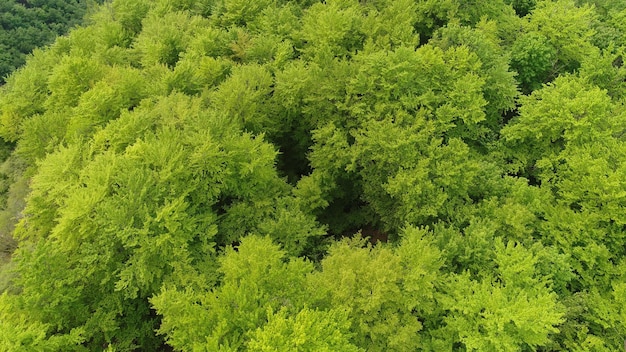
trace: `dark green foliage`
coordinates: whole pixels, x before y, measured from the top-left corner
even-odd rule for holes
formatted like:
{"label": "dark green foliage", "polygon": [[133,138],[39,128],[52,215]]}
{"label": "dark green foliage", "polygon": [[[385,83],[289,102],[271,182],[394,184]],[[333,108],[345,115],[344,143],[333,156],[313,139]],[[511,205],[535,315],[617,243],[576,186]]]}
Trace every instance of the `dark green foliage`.
{"label": "dark green foliage", "polygon": [[41,0],[24,1],[8,0],[1,0],[0,5],[0,86],[4,83],[6,77],[13,71],[24,64],[27,56],[33,49],[50,44],[56,36],[65,34],[71,28],[81,23],[86,12],[98,1],[64,0],[45,1]]}
{"label": "dark green foliage", "polygon": [[528,14],[535,8],[536,4],[536,0],[505,0],[505,3],[509,4],[513,7],[515,11],[518,16],[522,17]]}
{"label": "dark green foliage", "polygon": [[529,93],[537,89],[541,88],[541,85],[550,81],[556,73],[555,68],[557,57],[557,50],[549,44],[547,39],[541,34],[531,32],[520,36],[515,42],[512,48],[511,66],[518,72],[517,78],[524,93]]}

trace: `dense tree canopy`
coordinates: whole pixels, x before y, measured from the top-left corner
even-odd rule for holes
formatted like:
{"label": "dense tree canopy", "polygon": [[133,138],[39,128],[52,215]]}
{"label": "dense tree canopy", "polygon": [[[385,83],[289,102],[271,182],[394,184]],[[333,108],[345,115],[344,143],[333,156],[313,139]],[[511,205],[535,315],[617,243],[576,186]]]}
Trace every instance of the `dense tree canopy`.
{"label": "dense tree canopy", "polygon": [[17,147],[0,169],[8,198],[0,215],[0,232],[16,238],[16,246],[2,237],[2,252],[12,252],[11,261],[0,266],[0,350],[122,351],[172,349],[184,351],[615,351],[623,346],[626,327],[626,69],[624,65],[626,7],[614,1],[532,0],[507,1],[405,0],[250,1],[246,0],[113,0],[98,7],[87,26],[77,28],[31,56],[0,90],[0,137]]}
{"label": "dense tree canopy", "polygon": [[0,86],[4,83],[7,76],[13,71],[25,63],[26,58],[35,48],[50,44],[56,36],[65,34],[71,28],[81,23],[87,10],[96,3],[102,3],[102,0],[0,0]]}

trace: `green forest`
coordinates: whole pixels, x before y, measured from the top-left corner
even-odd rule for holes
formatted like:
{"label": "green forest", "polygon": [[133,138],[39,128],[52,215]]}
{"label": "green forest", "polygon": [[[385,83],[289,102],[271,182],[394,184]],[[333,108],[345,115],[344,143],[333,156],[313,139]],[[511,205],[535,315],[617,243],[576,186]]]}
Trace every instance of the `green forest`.
{"label": "green forest", "polygon": [[[373,351],[618,351],[624,348],[626,330],[626,1],[602,0],[108,0],[98,5],[66,0],[60,17],[39,9],[45,24],[28,27],[44,36],[22,67],[20,58],[32,49],[16,33],[35,39],[31,31],[0,34],[0,74],[15,70],[0,88],[0,351]],[[0,24],[28,22],[27,10],[39,1],[0,1]],[[19,6],[12,18],[2,7]]]}
{"label": "green forest", "polygon": [[102,0],[0,0],[0,85],[4,84],[6,76],[25,63],[26,56],[36,48],[49,44],[59,35],[65,34],[69,29],[81,23],[83,18],[96,3],[102,3]]}

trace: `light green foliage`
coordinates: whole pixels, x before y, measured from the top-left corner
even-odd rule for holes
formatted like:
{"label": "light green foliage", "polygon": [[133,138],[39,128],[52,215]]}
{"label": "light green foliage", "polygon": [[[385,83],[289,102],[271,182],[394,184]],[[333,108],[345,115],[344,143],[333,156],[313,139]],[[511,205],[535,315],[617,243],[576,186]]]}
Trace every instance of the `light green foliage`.
{"label": "light green foliage", "polygon": [[[523,149],[519,156],[520,168],[535,168],[540,169],[529,174],[537,177],[541,168],[550,173],[551,165],[557,162],[559,154],[569,147],[581,147],[590,143],[602,143],[612,140],[614,134],[619,134],[623,127],[623,114],[620,108],[614,105],[607,93],[581,79],[569,76],[557,79],[554,83],[521,99],[522,105],[519,118],[508,126],[503,129],[502,133],[505,139],[511,146],[513,156]],[[551,174],[545,174],[544,178],[550,178]]]}
{"label": "light green foliage", "polygon": [[161,64],[170,67],[174,67],[179,59],[181,52],[185,51],[191,36],[195,28],[201,27],[206,20],[199,17],[191,17],[187,14],[182,12],[170,13],[160,16],[156,13],[151,13],[142,23],[142,30],[135,40],[134,46],[142,58],[141,63],[144,67]]}
{"label": "light green foliage", "polygon": [[354,327],[356,344],[372,351],[397,351],[417,348],[420,342],[416,335],[423,325],[411,314],[411,304],[405,304],[406,299],[402,294],[402,268],[399,258],[389,249],[354,248],[360,243],[352,244],[345,242],[331,248],[328,255],[322,262],[322,272],[311,280],[316,289],[317,304],[327,308],[334,307],[347,310]]}
{"label": "light green foliage", "polygon": [[[57,96],[54,92],[46,102],[50,104],[59,104],[60,95],[70,96],[77,95],[78,99],[70,98],[77,101],[66,107],[61,111],[51,108],[43,114],[33,116],[23,122],[23,134],[18,144],[16,152],[30,162],[40,159],[66,141],[79,140],[92,134],[96,128],[103,126],[110,120],[117,119],[122,111],[133,108],[138,105],[140,100],[148,95],[148,85],[141,73],[136,69],[115,67],[106,71],[106,75],[96,82],[90,84],[89,89],[82,94],[70,91],[60,92]],[[69,83],[62,85],[68,87]]]}
{"label": "light green foliage", "polygon": [[498,279],[472,280],[467,273],[452,277],[445,290],[451,294],[447,297],[440,297],[438,301],[443,308],[451,312],[444,317],[446,336],[457,336],[469,351],[516,351],[526,346],[532,348],[546,344],[549,340],[549,335],[558,332],[557,325],[562,322],[562,310],[556,302],[556,297],[534,273],[535,258],[522,247],[509,242],[506,246],[496,241],[496,256],[495,261],[498,266]]}
{"label": "light green foliage", "polygon": [[305,47],[301,49],[306,58],[311,58],[314,62],[322,63],[336,56],[341,57],[345,57],[361,47],[364,36],[360,30],[362,18],[359,4],[355,1],[332,1],[327,3],[318,3],[308,8],[302,19],[303,24],[300,34],[302,41],[306,42]]}
{"label": "light green foliage", "polygon": [[[349,182],[358,189],[362,189],[360,199],[368,204],[367,208],[354,210],[381,219],[387,229],[397,230],[399,224],[406,222],[417,224],[426,223],[439,216],[445,216],[458,204],[468,200],[473,178],[481,162],[471,157],[472,152],[466,143],[478,144],[488,137],[489,128],[485,121],[484,79],[480,75],[480,60],[464,46],[441,49],[427,45],[416,50],[400,48],[391,53],[358,54],[353,60],[359,69],[347,84],[348,101],[339,106],[350,114],[341,119],[337,117],[332,124],[322,125],[312,133],[314,142],[309,158],[315,170],[329,176],[313,178],[324,183],[318,186],[321,190],[334,190],[333,183]],[[341,199],[353,207],[355,199]],[[335,193],[337,200],[343,196]]]}
{"label": "light green foliage", "polygon": [[147,96],[147,83],[144,78],[138,70],[129,68],[121,68],[115,67],[107,72],[106,77],[99,81],[87,92],[81,95],[76,108],[73,112],[73,116],[67,129],[66,136],[69,139],[82,137],[86,135],[90,135],[95,127],[103,126],[109,121],[118,118],[122,110],[132,109],[138,105],[141,99]]}
{"label": "light green foliage", "polygon": [[[307,298],[304,286],[305,275],[314,269],[311,263],[298,259],[293,259],[288,262],[283,262],[287,253],[281,250],[267,238],[251,236],[242,239],[236,251],[230,247],[219,260],[220,286],[209,292],[183,290],[179,291],[166,288],[151,300],[158,312],[165,316],[159,332],[168,334],[168,343],[175,348],[183,350],[204,350],[209,351],[232,350],[241,350],[252,339],[262,339],[262,332],[255,332],[256,328],[271,321],[269,329],[275,328],[273,324],[281,324],[275,320],[285,316],[286,312],[292,314],[301,310]],[[345,320],[337,326],[338,334],[346,330]],[[305,311],[294,318],[298,321],[307,313]],[[279,313],[275,318],[274,313]],[[342,343],[347,345],[347,340]]]}
{"label": "light green foliage", "polygon": [[559,198],[565,203],[578,206],[583,211],[595,211],[607,221],[611,220],[617,222],[616,226],[626,223],[620,209],[626,193],[621,178],[625,166],[623,162],[611,162],[615,160],[623,158],[626,146],[622,143],[617,142],[604,146],[598,146],[594,148],[573,148],[565,159],[566,163],[558,170],[560,177],[557,182]]}
{"label": "light green foliage", "polygon": [[624,344],[626,163],[624,91],[624,6],[618,2],[559,0],[518,1],[400,0],[256,1],[232,0],[112,0],[93,12],[86,27],[77,28],[44,50],[36,51],[0,90],[0,155],[5,162],[0,168],[0,350],[125,351],[145,350],[222,351],[616,351]]}
{"label": "light green foliage", "polygon": [[444,257],[446,267],[457,268],[457,272],[445,277],[435,293],[436,307],[443,310],[440,314],[445,323],[430,332],[429,349],[438,350],[450,348],[456,343],[462,343],[468,350],[487,351],[515,351],[528,347],[533,348],[551,343],[554,334],[559,332],[558,325],[563,322],[564,309],[557,301],[558,297],[553,290],[553,284],[562,280],[560,275],[569,273],[571,269],[562,263],[563,259],[551,253],[549,248],[534,247],[527,249],[521,244],[510,241],[506,243],[496,235],[497,222],[476,219],[461,233],[451,228],[437,227],[434,232],[439,247],[445,248]]}
{"label": "light green foliage", "polygon": [[[525,159],[519,158],[522,170],[533,170],[528,175],[537,177],[547,184],[551,184],[561,200],[582,210],[601,209],[601,213],[608,215],[612,212],[603,206],[611,207],[612,199],[620,199],[621,187],[620,182],[613,181],[613,173],[619,173],[623,151],[621,136],[623,128],[624,112],[622,107],[613,103],[606,93],[581,79],[569,77],[557,79],[553,84],[533,93],[522,107],[519,119],[503,129],[503,134],[511,146],[512,155],[517,155],[518,151],[525,150]],[[593,203],[587,203],[591,198]]]}
{"label": "light green foliage", "polygon": [[220,259],[220,287],[206,293],[166,289],[152,300],[159,312],[165,316],[160,332],[168,334],[170,345],[183,350],[240,350],[244,348],[273,351],[286,348],[296,350],[333,350],[337,348],[348,351],[375,350],[403,351],[423,345],[416,334],[422,327],[417,315],[426,316],[435,310],[433,291],[441,264],[440,253],[433,245],[427,231],[410,228],[405,231],[401,245],[397,251],[387,248],[361,248],[363,240],[344,241],[333,246],[317,272],[310,263],[295,259],[285,262],[285,253],[267,239],[254,236],[243,238],[236,252],[228,249]]}
{"label": "light green foliage", "polygon": [[456,0],[437,1],[433,0],[421,0],[416,2],[417,4],[418,20],[417,24],[420,34],[424,33],[426,37],[430,38],[434,30],[446,24],[455,22],[470,26],[474,26],[484,20],[491,20],[497,22],[497,36],[508,41],[517,29],[519,22],[512,7],[502,0],[490,1],[473,1],[471,2]]}
{"label": "light green foliage", "polygon": [[[444,144],[440,139],[432,138],[432,126],[425,121],[408,119],[404,121],[392,121],[373,122],[366,127],[367,129],[356,136],[355,153],[355,167],[361,168],[364,185],[364,197],[388,226],[406,222],[414,224],[427,223],[429,219],[445,216],[456,207],[450,202],[462,202],[469,199],[470,188],[479,164],[469,159],[471,155],[466,145],[458,139],[453,139]],[[454,194],[454,198],[450,199],[450,194]],[[411,126],[403,129],[402,125]]]}
{"label": "light green foliage", "polygon": [[439,30],[431,42],[445,49],[457,46],[466,46],[479,57],[481,64],[481,75],[484,79],[484,85],[482,89],[487,105],[485,109],[487,122],[492,130],[496,130],[501,123],[501,117],[503,112],[514,108],[517,92],[514,75],[509,69],[507,54],[500,45],[500,39],[496,36],[497,23],[493,21],[480,21],[474,29],[453,24]]}
{"label": "light green foliage", "polygon": [[118,23],[127,31],[135,35],[141,31],[142,27],[142,21],[150,7],[148,0],[131,1],[119,0],[115,0],[111,2],[111,9],[116,18]]}
{"label": "light green foliage", "polygon": [[273,83],[272,77],[269,71],[261,66],[251,65],[247,65],[235,69],[226,81],[221,84],[216,92],[211,97],[215,109],[229,119],[240,125],[246,130],[257,133],[267,132],[270,133],[275,133],[282,128],[282,121],[273,117],[267,107],[271,92],[271,87]]}
{"label": "light green foliage", "polygon": [[236,25],[243,26],[252,21],[265,9],[272,6],[273,2],[269,0],[263,0],[251,2],[244,0],[216,0],[212,6],[212,18],[216,23],[218,25],[223,27],[238,26]]}
{"label": "light green foliage", "polygon": [[50,95],[45,104],[46,109],[56,111],[58,111],[76,106],[81,95],[95,85],[95,83],[105,76],[105,66],[93,59],[75,56],[67,57],[62,58],[60,64],[55,66],[48,80]]}
{"label": "light green foliage", "polygon": [[80,330],[75,330],[66,336],[51,338],[46,338],[47,332],[51,329],[50,325],[38,323],[34,324],[27,323],[29,319],[29,315],[24,312],[17,309],[17,305],[14,298],[5,294],[0,296],[0,349],[7,351],[15,351],[24,352],[33,350],[44,351],[65,350],[69,351],[80,350],[77,346],[85,341]]}
{"label": "light green foliage", "polygon": [[[445,51],[425,45],[416,51],[408,48],[400,48],[392,53],[378,52],[374,54],[360,55],[354,59],[360,66],[358,71],[347,87],[352,102],[348,106],[353,116],[380,119],[391,113],[404,110],[414,114],[420,110],[436,114],[439,131],[444,132],[456,125],[464,125],[470,128],[485,118],[482,109],[486,103],[480,95],[484,83],[479,74],[480,60],[465,47],[451,48]],[[434,93],[442,91],[442,95]]]}
{"label": "light green foliage", "polygon": [[[522,139],[526,158],[520,166],[531,176],[541,181],[543,187],[552,193],[556,203],[546,208],[544,215],[546,221],[540,224],[540,232],[546,243],[557,245],[569,256],[568,263],[577,274],[568,284],[574,292],[564,292],[566,305],[572,316],[564,326],[564,335],[574,340],[561,342],[561,346],[572,346],[588,339],[603,335],[608,340],[616,340],[617,330],[609,330],[608,324],[604,323],[585,329],[585,333],[571,336],[577,328],[573,321],[610,321],[617,319],[615,311],[598,311],[591,307],[606,305],[611,301],[609,292],[616,277],[617,269],[614,264],[623,256],[623,202],[624,188],[621,178],[623,165],[624,146],[621,139],[624,114],[622,107],[613,103],[607,93],[579,78],[566,77],[557,79],[553,84],[533,93],[522,107],[520,119],[503,129],[503,135],[519,150]],[[576,314],[575,305],[582,305],[590,311]],[[583,292],[597,290],[594,294],[578,294],[579,290]]]}
{"label": "light green foliage", "polygon": [[346,313],[338,311],[322,312],[309,310],[305,308],[293,318],[286,317],[284,310],[274,315],[269,316],[267,325],[255,332],[248,346],[250,350],[259,351],[318,351],[322,352],[341,351],[351,352],[364,351],[350,343],[348,330],[349,324]]}
{"label": "light green foliage", "polygon": [[382,1],[376,8],[368,12],[363,22],[363,31],[367,37],[365,46],[365,50],[392,50],[399,47],[416,47],[419,42],[419,36],[415,31],[413,24],[417,21],[416,2],[407,0]]}
{"label": "light green foliage", "polygon": [[[536,32],[546,38],[549,44],[556,50],[559,68],[557,68],[560,72],[567,71],[577,68],[587,55],[591,55],[596,49],[590,42],[594,32],[592,28],[592,24],[596,15],[592,7],[588,6],[577,7],[573,0],[560,0],[558,1],[539,1],[536,7],[533,11],[525,30],[531,32]],[[556,12],[560,16],[553,16]]]}
{"label": "light green foliage", "polygon": [[321,271],[311,276],[309,282],[316,305],[323,307],[336,307],[349,312],[355,344],[369,351],[405,351],[424,347],[422,339],[418,333],[423,327],[421,320],[435,312],[434,289],[439,281],[439,272],[441,265],[441,253],[435,248],[427,231],[414,228],[408,228],[403,231],[401,245],[396,249],[378,246],[362,248],[363,242],[358,237],[349,241],[345,240],[331,247],[328,255],[322,262]]}
{"label": "light green foliage", "polygon": [[579,72],[579,76],[588,80],[592,84],[606,90],[609,96],[614,100],[623,101],[626,96],[626,69],[621,61],[624,54],[624,47],[613,52],[609,49],[605,50],[599,55],[593,55],[584,60],[581,65]]}
{"label": "light green foliage", "polygon": [[6,84],[3,89],[3,93],[0,99],[1,119],[2,127],[0,131],[2,138],[8,141],[16,141],[22,131],[21,126],[23,120],[33,115],[44,111],[44,106],[48,93],[47,83],[49,72],[57,62],[59,57],[50,53],[45,53],[37,50],[30,61],[30,64],[20,69],[8,79]]}
{"label": "light green foliage", "polygon": [[623,47],[625,43],[623,38],[623,34],[626,29],[623,21],[626,16],[626,8],[617,7],[610,10],[608,14],[608,18],[606,22],[608,22],[609,26],[615,31],[614,35],[615,44]]}
{"label": "light green foliage", "polygon": [[441,279],[440,274],[444,265],[442,252],[437,248],[433,238],[432,233],[423,228],[408,227],[402,230],[400,245],[395,251],[400,260],[403,272],[403,286],[407,300],[407,304],[415,311],[425,315],[432,314],[436,309],[434,302],[434,289]]}
{"label": "light green foliage", "polygon": [[[215,243],[224,244],[237,239],[227,223],[233,209],[259,208],[265,215],[259,220],[247,211],[237,219],[246,226],[236,231],[252,231],[256,225],[285,242],[289,249],[296,252],[306,246],[306,237],[319,233],[310,217],[300,215],[298,206],[281,202],[272,207],[284,186],[273,170],[274,150],[259,139],[232,135],[230,124],[201,112],[199,101],[176,95],[156,103],[146,102],[131,113],[126,113],[94,136],[94,140],[86,145],[76,144],[49,155],[39,166],[39,172],[32,182],[32,191],[16,236],[33,245],[34,249],[21,248],[14,256],[21,274],[16,283],[29,300],[23,304],[33,320],[56,324],[56,333],[62,335],[67,329],[84,326],[89,338],[106,343],[116,343],[120,349],[130,348],[141,339],[141,345],[147,344],[155,322],[148,318],[149,309],[146,300],[166,282],[182,286],[202,287],[213,275],[212,253]],[[294,224],[300,225],[292,238],[280,229]],[[214,239],[221,224],[216,213],[218,209],[225,214],[220,238]],[[133,321],[144,321],[131,330],[120,330],[120,326],[134,326]],[[46,304],[49,309],[35,313],[36,306]],[[85,312],[92,310],[100,313],[91,316]],[[222,203],[227,197],[231,200],[229,205]]]}

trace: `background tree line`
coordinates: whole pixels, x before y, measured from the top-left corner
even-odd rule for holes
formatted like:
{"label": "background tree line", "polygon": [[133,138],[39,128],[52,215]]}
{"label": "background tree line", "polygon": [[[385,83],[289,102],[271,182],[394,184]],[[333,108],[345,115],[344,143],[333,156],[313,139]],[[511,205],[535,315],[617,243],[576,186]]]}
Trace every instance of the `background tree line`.
{"label": "background tree line", "polygon": [[101,0],[84,1],[80,0],[58,0],[54,1],[30,0],[1,0],[0,5],[0,86],[4,83],[7,76],[13,71],[24,64],[27,56],[36,48],[52,43],[57,36],[66,34],[69,29],[81,23],[86,12],[97,3],[102,3]]}

